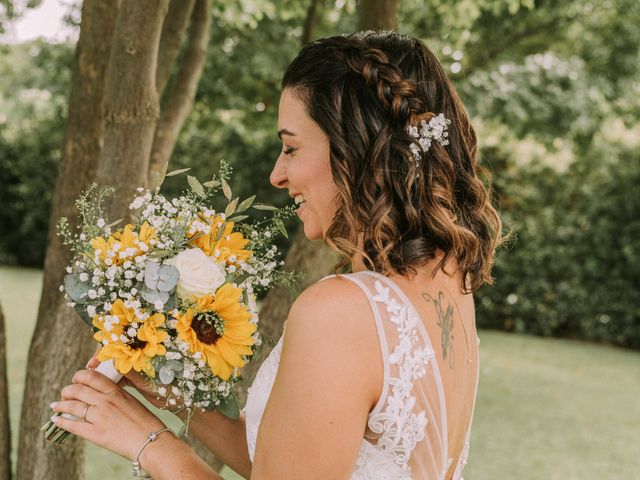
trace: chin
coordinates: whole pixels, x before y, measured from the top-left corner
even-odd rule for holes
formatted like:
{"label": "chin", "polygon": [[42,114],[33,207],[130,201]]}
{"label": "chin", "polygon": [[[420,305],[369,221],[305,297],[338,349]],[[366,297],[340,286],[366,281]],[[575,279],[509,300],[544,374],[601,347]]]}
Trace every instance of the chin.
{"label": "chin", "polygon": [[303,230],[306,238],[311,241],[314,240],[321,240],[323,237],[322,229],[315,225],[309,225],[303,222]]}

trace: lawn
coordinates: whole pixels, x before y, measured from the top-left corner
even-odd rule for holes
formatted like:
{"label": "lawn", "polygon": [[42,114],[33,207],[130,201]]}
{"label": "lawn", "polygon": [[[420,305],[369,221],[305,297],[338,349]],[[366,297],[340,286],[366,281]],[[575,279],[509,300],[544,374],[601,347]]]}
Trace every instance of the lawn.
{"label": "lawn", "polygon": [[[497,480],[517,478],[521,480],[596,480],[619,478],[640,478],[640,456],[637,451],[640,438],[640,353],[606,346],[574,341],[550,339],[480,330],[481,346],[481,378],[473,429],[470,459],[465,472],[465,480]],[[41,271],[0,266],[0,298],[7,322],[11,423],[15,447],[29,340],[34,325],[41,282]],[[130,462],[90,445],[87,451],[87,480],[130,478]],[[225,470],[225,479],[240,478]]]}

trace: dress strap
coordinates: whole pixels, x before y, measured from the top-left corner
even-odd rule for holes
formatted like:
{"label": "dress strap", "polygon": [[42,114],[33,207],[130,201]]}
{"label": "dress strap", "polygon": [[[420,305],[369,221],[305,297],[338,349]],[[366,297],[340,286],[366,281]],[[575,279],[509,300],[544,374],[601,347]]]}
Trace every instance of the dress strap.
{"label": "dress strap", "polygon": [[389,345],[386,337],[383,319],[383,315],[380,310],[380,304],[374,298],[375,294],[373,289],[368,286],[372,279],[364,272],[355,272],[347,274],[334,274],[323,277],[320,281],[330,278],[343,278],[350,281],[359,287],[366,297],[368,301],[375,320],[381,353],[381,357],[383,364],[383,389],[377,403],[370,413],[371,414],[378,413],[383,407],[387,397],[390,375],[388,362],[389,354]]}

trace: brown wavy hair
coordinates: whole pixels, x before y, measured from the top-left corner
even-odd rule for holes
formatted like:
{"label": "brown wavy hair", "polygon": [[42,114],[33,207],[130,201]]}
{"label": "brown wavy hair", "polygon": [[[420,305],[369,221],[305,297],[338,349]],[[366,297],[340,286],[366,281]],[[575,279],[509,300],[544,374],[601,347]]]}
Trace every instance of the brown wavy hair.
{"label": "brown wavy hair", "polygon": [[[360,253],[367,268],[386,274],[394,271],[404,275],[415,275],[416,267],[426,264],[440,248],[445,254],[434,270],[434,274],[452,259],[456,260],[463,292],[471,292],[485,283],[492,283],[491,271],[495,250],[501,239],[501,220],[491,201],[489,191],[480,178],[476,136],[460,98],[434,54],[419,40],[392,32],[373,32],[369,31],[327,38],[308,43],[289,66],[282,81],[282,88],[289,88],[305,104],[307,112],[329,138],[331,172],[339,192],[336,216],[325,234],[325,242],[348,258]],[[407,133],[407,127],[439,113],[452,121],[449,127],[449,144],[443,147],[435,141],[419,162],[415,162],[410,149],[413,140]]]}

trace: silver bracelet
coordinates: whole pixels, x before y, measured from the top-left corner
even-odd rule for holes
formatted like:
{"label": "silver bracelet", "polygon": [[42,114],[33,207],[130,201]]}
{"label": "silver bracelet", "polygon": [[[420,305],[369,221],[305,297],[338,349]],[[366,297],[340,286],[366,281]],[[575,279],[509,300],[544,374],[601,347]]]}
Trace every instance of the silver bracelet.
{"label": "silver bracelet", "polygon": [[147,435],[147,439],[140,448],[137,453],[135,459],[132,463],[132,468],[133,476],[137,478],[152,479],[152,478],[140,465],[139,459],[141,454],[144,449],[150,442],[154,442],[162,432],[169,432],[174,433],[170,428],[164,428],[160,430],[155,432],[149,432]]}

